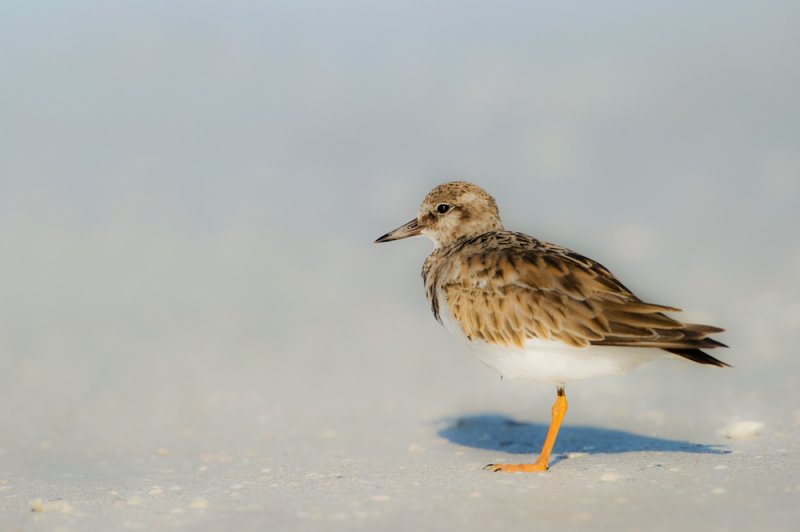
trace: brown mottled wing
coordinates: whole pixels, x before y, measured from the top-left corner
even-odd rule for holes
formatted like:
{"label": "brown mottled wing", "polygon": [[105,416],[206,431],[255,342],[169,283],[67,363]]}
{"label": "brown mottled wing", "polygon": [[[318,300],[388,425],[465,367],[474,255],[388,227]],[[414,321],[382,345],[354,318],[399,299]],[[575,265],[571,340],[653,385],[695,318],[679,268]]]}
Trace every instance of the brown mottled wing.
{"label": "brown mottled wing", "polygon": [[723,330],[713,326],[685,324],[667,316],[663,313],[680,309],[643,302],[624,286],[602,265],[566,249],[531,239],[513,246],[476,247],[474,254],[467,248],[461,250],[460,258],[440,285],[446,295],[450,309],[468,337],[493,343],[522,346],[527,339],[557,340],[576,347],[595,345],[661,348],[701,363],[724,364],[699,350],[724,345],[706,336]]}

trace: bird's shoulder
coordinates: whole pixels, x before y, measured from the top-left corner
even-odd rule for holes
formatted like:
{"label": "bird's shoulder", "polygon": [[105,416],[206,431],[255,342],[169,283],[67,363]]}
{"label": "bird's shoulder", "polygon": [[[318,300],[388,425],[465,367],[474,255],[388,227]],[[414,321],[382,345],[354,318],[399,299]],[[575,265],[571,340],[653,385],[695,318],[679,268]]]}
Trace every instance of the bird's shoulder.
{"label": "bird's shoulder", "polygon": [[620,335],[651,338],[655,333],[652,327],[668,329],[683,326],[661,312],[677,309],[642,302],[607,269],[599,263],[564,247],[542,241],[526,234],[507,231],[496,231],[463,241],[435,253],[428,267],[426,282],[434,313],[438,315],[439,307],[445,304],[468,338],[499,344],[521,346],[529,339],[557,340],[572,346],[581,347]]}
{"label": "bird's shoulder", "polygon": [[510,231],[493,231],[470,239],[466,239],[447,249],[432,260],[429,269],[438,269],[440,286],[451,285],[458,288],[470,290],[479,289],[490,291],[512,286],[537,290],[554,291],[582,299],[603,294],[613,297],[626,298],[633,294],[608,269],[598,262],[565,247],[538,239],[527,234]]}

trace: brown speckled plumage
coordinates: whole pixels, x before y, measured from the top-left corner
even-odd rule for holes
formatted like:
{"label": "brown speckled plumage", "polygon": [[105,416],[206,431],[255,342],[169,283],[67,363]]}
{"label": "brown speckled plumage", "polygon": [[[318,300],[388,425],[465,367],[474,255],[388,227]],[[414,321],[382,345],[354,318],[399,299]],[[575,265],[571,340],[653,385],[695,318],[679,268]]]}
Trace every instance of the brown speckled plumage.
{"label": "brown speckled plumage", "polygon": [[557,340],[574,347],[596,345],[663,348],[672,351],[691,348],[691,353],[676,353],[699,362],[723,365],[719,361],[697,349],[723,346],[707,336],[723,330],[716,327],[683,323],[663,314],[680,309],[643,302],[621,283],[601,264],[562,247],[541,241],[521,233],[500,230],[488,232],[435,250],[424,263],[423,274],[426,290],[434,315],[439,319],[440,297],[446,297],[451,311],[468,338],[497,344],[523,346],[526,339]]}
{"label": "brown speckled plumage", "polygon": [[724,345],[708,336],[723,330],[713,326],[684,323],[666,315],[680,309],[643,302],[602,265],[569,249],[503,228],[495,200],[481,188],[461,181],[437,186],[424,199],[416,218],[376,240],[381,243],[419,235],[432,239],[436,248],[424,262],[422,273],[426,291],[434,316],[456,337],[465,340],[483,362],[511,378],[523,378],[557,386],[557,397],[552,409],[552,422],[536,462],[516,464],[489,464],[485,469],[508,472],[541,472],[549,470],[549,459],[568,406],[564,386],[574,380],[625,373],[666,351],[695,362],[718,366],[728,365],[702,351]]}
{"label": "brown speckled plumage", "polygon": [[[439,320],[442,305],[447,304],[467,338],[501,345],[522,347],[527,339],[554,340],[573,347],[608,346],[660,348],[696,362],[721,366],[726,364],[700,350],[725,346],[708,336],[723,330],[714,326],[684,323],[668,316],[664,312],[677,312],[677,308],[643,302],[601,264],[563,247],[538,240],[525,234],[504,230],[495,200],[481,188],[467,182],[452,182],[435,187],[423,201],[416,219],[378,240],[383,241],[420,234],[430,237],[437,246],[426,260],[422,270],[426,291],[434,316]],[[436,211],[442,205],[448,205],[447,212]]]}

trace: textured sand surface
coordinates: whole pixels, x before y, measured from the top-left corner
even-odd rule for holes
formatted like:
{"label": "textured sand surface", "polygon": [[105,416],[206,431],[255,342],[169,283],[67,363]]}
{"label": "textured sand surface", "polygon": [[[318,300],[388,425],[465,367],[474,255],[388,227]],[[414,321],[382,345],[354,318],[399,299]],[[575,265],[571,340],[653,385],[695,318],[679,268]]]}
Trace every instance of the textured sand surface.
{"label": "textured sand surface", "polygon": [[[570,4],[439,2],[94,2],[6,2],[0,23],[0,531],[221,530],[795,530],[800,517],[800,358],[796,342],[800,324],[800,130],[799,3],[670,2],[653,8],[630,2]],[[451,178],[473,179],[496,196],[506,226],[573,248],[604,263],[645,300],[682,307],[687,320],[723,326],[730,349],[715,353],[735,367],[724,370],[664,359],[626,375],[568,386],[569,408],[549,474],[504,476],[481,470],[486,463],[524,460],[540,449],[555,391],[547,386],[502,380],[449,338],[429,314],[418,273],[431,244],[420,240],[374,246],[373,239],[410,219],[430,187]]]}
{"label": "textured sand surface", "polygon": [[[774,412],[761,436],[733,441],[716,434],[717,424],[731,409],[699,397],[681,404],[660,406],[644,387],[672,384],[679,390],[682,376],[702,390],[702,379],[665,367],[629,377],[626,393],[613,393],[600,386],[573,387],[572,412],[558,442],[556,460],[548,475],[501,475],[480,470],[485,463],[520,460],[535,452],[544,437],[549,396],[520,387],[488,382],[488,370],[454,371],[460,382],[448,383],[453,396],[429,381],[422,390],[404,376],[397,385],[418,391],[410,397],[380,392],[380,386],[351,385],[360,391],[345,400],[300,389],[272,402],[247,386],[219,390],[210,399],[189,398],[195,413],[170,412],[156,428],[142,421],[172,407],[171,401],[159,406],[140,396],[109,411],[81,403],[59,413],[58,406],[31,424],[16,422],[14,438],[4,440],[0,485],[3,530],[200,529],[204,530],[295,529],[451,529],[524,530],[531,526],[597,529],[792,530],[797,517],[799,423]],[[482,387],[475,398],[465,387]]]}

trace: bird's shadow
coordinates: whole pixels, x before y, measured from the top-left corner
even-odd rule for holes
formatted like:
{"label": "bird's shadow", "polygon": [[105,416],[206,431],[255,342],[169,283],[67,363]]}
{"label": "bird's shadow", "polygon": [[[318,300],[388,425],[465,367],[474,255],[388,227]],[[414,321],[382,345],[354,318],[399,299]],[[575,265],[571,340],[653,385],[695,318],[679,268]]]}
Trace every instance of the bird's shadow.
{"label": "bird's shadow", "polygon": [[[537,423],[521,423],[504,416],[487,414],[488,415],[474,415],[446,420],[447,426],[439,431],[439,435],[456,444],[475,448],[519,454],[534,454],[539,451],[548,431],[548,425]],[[585,426],[563,425],[559,432],[555,448],[557,455],[551,463],[557,462],[564,453],[579,452],[591,454],[602,453],[654,452],[674,452],[708,454],[727,454],[732,452],[723,447],[678,440],[671,440],[640,435],[625,431]]]}

